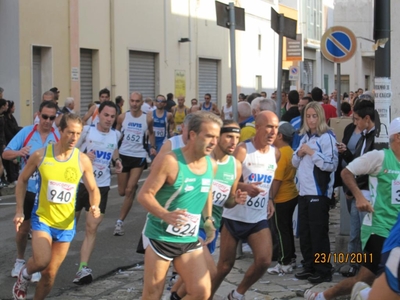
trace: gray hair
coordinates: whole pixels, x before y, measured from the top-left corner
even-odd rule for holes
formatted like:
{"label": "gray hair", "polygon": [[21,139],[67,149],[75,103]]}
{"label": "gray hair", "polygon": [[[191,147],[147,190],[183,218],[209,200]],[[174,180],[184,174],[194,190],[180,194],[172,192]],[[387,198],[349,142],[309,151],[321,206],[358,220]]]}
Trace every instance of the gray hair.
{"label": "gray hair", "polygon": [[238,103],[238,111],[239,113],[242,118],[247,118],[251,116],[251,108],[250,104],[246,101],[242,101]]}
{"label": "gray hair", "polygon": [[144,102],[148,103],[152,103],[153,102],[152,98],[148,97],[147,97]]}
{"label": "gray hair", "polygon": [[251,108],[252,112],[253,110],[257,110],[260,109],[260,101],[264,99],[264,97],[257,97],[253,99],[251,103]]}
{"label": "gray hair", "polygon": [[267,99],[265,98],[261,100],[260,99],[259,106],[260,111],[271,111],[275,113],[276,111],[276,101],[275,101],[271,99]]}
{"label": "gray hair", "polygon": [[194,114],[194,113],[192,114],[187,114],[184,119],[183,123],[185,127],[189,125],[189,123],[192,118]]}
{"label": "gray hair", "polygon": [[68,106],[74,102],[74,98],[72,97],[67,97],[65,101],[65,106]]}
{"label": "gray hair", "polygon": [[44,96],[49,96],[53,97],[54,100],[54,93],[51,91],[47,91],[43,93],[42,98],[42,100]]}
{"label": "gray hair", "polygon": [[1,86],[0,88],[0,93],[3,93],[4,91],[4,90]]}
{"label": "gray hair", "polygon": [[216,123],[221,128],[223,124],[221,119],[213,113],[206,111],[199,111],[194,113],[193,113],[190,122],[189,120],[188,131],[188,135],[190,131],[194,131],[197,134],[199,134],[201,130],[201,125],[204,123],[211,123],[209,122]]}

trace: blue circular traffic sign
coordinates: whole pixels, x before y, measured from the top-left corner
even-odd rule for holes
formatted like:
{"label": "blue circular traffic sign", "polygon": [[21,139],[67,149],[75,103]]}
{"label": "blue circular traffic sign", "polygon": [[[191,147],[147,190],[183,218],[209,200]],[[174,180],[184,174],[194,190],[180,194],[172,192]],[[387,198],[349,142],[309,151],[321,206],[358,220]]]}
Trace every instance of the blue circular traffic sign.
{"label": "blue circular traffic sign", "polygon": [[357,45],[356,38],[353,32],[347,28],[342,26],[335,26],[330,28],[326,31],[322,37],[321,42],[321,51],[325,57],[327,59],[333,62],[340,63],[344,62],[350,59],[354,54],[356,50]]}

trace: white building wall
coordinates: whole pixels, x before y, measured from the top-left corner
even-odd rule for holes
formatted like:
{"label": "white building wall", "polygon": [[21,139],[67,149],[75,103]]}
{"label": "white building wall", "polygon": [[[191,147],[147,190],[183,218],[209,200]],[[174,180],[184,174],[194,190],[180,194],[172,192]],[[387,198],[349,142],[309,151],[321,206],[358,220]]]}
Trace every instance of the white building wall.
{"label": "white building wall", "polygon": [[400,85],[398,84],[400,81],[400,73],[396,66],[400,66],[400,57],[397,52],[400,47],[400,19],[398,15],[397,15],[400,10],[400,1],[391,1],[391,71],[392,93],[392,98],[391,115],[392,119],[400,116]]}

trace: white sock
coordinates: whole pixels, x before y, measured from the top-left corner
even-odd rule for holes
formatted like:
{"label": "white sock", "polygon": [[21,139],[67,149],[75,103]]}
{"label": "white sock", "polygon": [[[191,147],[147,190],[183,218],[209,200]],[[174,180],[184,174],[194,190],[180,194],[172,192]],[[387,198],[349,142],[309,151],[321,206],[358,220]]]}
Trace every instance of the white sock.
{"label": "white sock", "polygon": [[21,263],[25,263],[25,260],[23,259],[18,259],[17,257],[16,262]]}
{"label": "white sock", "polygon": [[22,272],[23,277],[26,279],[30,280],[32,276],[27,273],[27,268],[24,268]]}
{"label": "white sock", "polygon": [[242,299],[244,295],[238,293],[236,289],[235,289],[233,293],[233,297],[239,299],[237,300],[242,300]]}
{"label": "white sock", "polygon": [[317,298],[316,296],[315,300],[326,300],[323,294],[323,292],[319,292],[321,293],[318,293]]}
{"label": "white sock", "polygon": [[360,291],[359,294],[362,298],[363,300],[367,300],[369,296],[370,290],[371,292],[371,287],[367,288],[366,288]]}
{"label": "white sock", "polygon": [[123,224],[123,221],[119,219],[118,218],[117,223],[119,223]]}

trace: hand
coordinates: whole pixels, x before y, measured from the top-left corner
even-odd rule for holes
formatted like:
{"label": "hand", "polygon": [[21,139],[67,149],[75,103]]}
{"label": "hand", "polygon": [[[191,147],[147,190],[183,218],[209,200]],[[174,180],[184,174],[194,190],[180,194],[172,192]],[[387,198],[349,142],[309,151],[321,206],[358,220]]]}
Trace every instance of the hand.
{"label": "hand", "polygon": [[28,154],[29,156],[29,154],[31,147],[32,146],[27,146],[23,147],[23,148],[19,150],[18,155],[18,156],[22,157],[26,157]]}
{"label": "hand", "polygon": [[341,143],[340,143],[338,144],[337,145],[338,151],[340,154],[345,152],[347,150],[347,146],[345,144]]}
{"label": "hand", "polygon": [[216,229],[215,228],[212,221],[209,219],[205,221],[203,227],[204,225],[204,230],[206,233],[206,239],[204,243],[204,244],[208,244],[214,240],[215,236]]}
{"label": "hand", "polygon": [[101,211],[100,213],[100,208],[98,206],[94,205],[92,205],[90,209],[90,211],[92,214],[94,218],[96,218],[100,217]]}
{"label": "hand", "polygon": [[242,192],[239,188],[236,192],[235,197],[235,202],[238,204],[244,205],[246,203],[247,195],[248,195],[247,192]]}
{"label": "hand", "polygon": [[357,209],[361,212],[374,212],[374,210],[371,204],[365,197],[360,197],[362,198],[356,198],[356,205]]}
{"label": "hand", "polygon": [[24,214],[22,213],[16,213],[14,218],[13,221],[15,225],[16,232],[18,232],[20,227],[24,220]]}
{"label": "hand", "polygon": [[315,151],[310,148],[309,145],[305,144],[302,144],[301,148],[300,149],[306,154],[311,156],[313,155]]}
{"label": "hand", "polygon": [[95,156],[95,152],[96,151],[92,150],[88,152],[87,155],[92,163],[94,162],[96,155]]}
{"label": "hand", "polygon": [[252,183],[248,183],[245,188],[246,188],[246,191],[250,197],[256,197],[259,193],[264,191],[264,190],[258,187],[262,182],[256,182]]}
{"label": "hand", "polygon": [[152,156],[156,156],[157,154],[157,153],[156,149],[152,148],[150,150],[150,155]]}
{"label": "hand", "polygon": [[297,156],[302,158],[303,157],[306,155],[305,151],[301,148],[297,150]]}
{"label": "hand", "polygon": [[120,174],[121,173],[123,168],[121,160],[117,160],[115,164],[115,172],[116,174]]}
{"label": "hand", "polygon": [[272,200],[269,200],[268,202],[268,206],[267,206],[268,208],[267,219],[270,219],[273,215],[275,211],[275,209],[274,204]]}
{"label": "hand", "polygon": [[167,223],[175,227],[179,228],[185,224],[189,220],[186,217],[186,209],[177,209],[177,210],[169,212],[164,214],[161,219]]}

